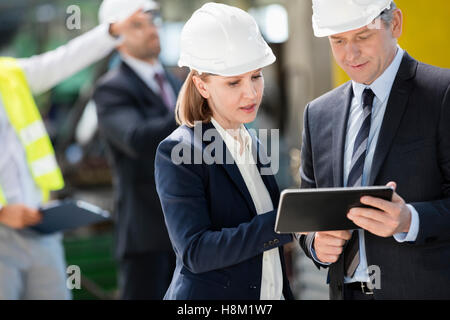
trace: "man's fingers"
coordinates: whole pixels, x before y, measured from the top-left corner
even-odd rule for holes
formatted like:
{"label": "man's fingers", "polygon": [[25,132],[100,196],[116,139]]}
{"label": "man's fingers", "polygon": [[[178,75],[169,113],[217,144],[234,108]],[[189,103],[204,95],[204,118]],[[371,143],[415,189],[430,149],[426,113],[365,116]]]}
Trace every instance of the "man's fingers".
{"label": "man's fingers", "polygon": [[344,240],[348,240],[351,238],[351,234],[350,231],[346,230],[342,230],[338,231],[330,231],[318,232],[319,234],[328,235],[328,236]]}
{"label": "man's fingers", "polygon": [[401,197],[395,192],[393,193],[392,202],[395,203],[404,202],[404,199]]}
{"label": "man's fingers", "polygon": [[316,241],[321,244],[327,245],[328,246],[341,247],[345,244],[346,240],[332,236],[328,234],[320,234],[320,233],[316,235],[316,237],[315,241]]}
{"label": "man's fingers", "polygon": [[398,194],[396,191],[397,188],[397,184],[394,182],[389,182],[386,186],[392,187],[394,190],[392,200],[392,202],[396,202],[403,201],[403,200]]}
{"label": "man's fingers", "polygon": [[319,257],[318,257],[321,262],[326,263],[335,263],[339,259],[339,255],[325,255],[325,254]]}
{"label": "man's fingers", "polygon": [[397,186],[396,182],[392,181],[390,183],[389,181],[386,185],[386,186],[391,187],[395,190],[394,191],[396,190]]}
{"label": "man's fingers", "polygon": [[362,204],[364,204],[378,209],[385,212],[393,212],[396,208],[396,204],[393,202],[384,200],[384,199],[369,196],[365,196],[360,199]]}
{"label": "man's fingers", "polygon": [[394,191],[393,194],[391,201],[388,201],[378,198],[367,196],[361,198],[361,202],[364,204],[378,208],[382,210],[382,211],[389,212],[394,208],[395,204],[400,202],[404,202],[403,198],[399,195],[396,191],[397,186],[395,182],[390,182],[385,186],[392,187]]}
{"label": "man's fingers", "polygon": [[357,216],[351,219],[355,224],[361,228],[379,236],[383,236],[383,232],[381,231],[385,229],[385,224],[382,223],[378,221],[368,218],[360,216]]}
{"label": "man's fingers", "polygon": [[336,262],[343,251],[343,248],[346,242],[346,239],[351,237],[350,231],[332,231],[330,232],[317,232],[315,236],[314,245],[314,249],[320,261],[327,263],[332,263]]}
{"label": "man's fingers", "polygon": [[322,246],[324,247],[318,246],[316,251],[318,251],[323,255],[339,255],[342,253],[343,249],[343,247],[327,246]]}
{"label": "man's fingers", "polygon": [[339,258],[343,251],[345,244],[351,237],[351,232],[348,230],[342,230],[338,231],[334,231],[316,232],[314,242],[314,249],[316,253],[317,257],[321,262],[328,263],[335,263]]}
{"label": "man's fingers", "polygon": [[355,218],[362,217],[383,223],[387,223],[391,220],[390,219],[389,215],[382,211],[374,209],[368,208],[352,208],[347,215],[347,216],[350,220],[354,220]]}

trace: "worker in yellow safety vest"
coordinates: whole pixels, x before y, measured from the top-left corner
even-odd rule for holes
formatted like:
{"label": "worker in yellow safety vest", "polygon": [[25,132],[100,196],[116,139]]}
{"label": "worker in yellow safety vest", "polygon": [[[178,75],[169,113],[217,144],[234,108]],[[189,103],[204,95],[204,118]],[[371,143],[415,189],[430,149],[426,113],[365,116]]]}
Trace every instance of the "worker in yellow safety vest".
{"label": "worker in yellow safety vest", "polygon": [[133,22],[137,13],[142,8],[135,8],[127,17],[109,24],[100,25],[92,30],[74,39],[67,44],[47,53],[23,59],[0,57],[0,240],[0,299],[71,299],[71,294],[66,285],[66,266],[60,234],[43,235],[28,228],[40,222],[41,216],[37,209],[49,199],[50,192],[64,187],[63,177],[56,161],[53,148],[38,109],[32,95],[46,91],[70,76],[109,54],[122,40],[116,37],[124,27]]}

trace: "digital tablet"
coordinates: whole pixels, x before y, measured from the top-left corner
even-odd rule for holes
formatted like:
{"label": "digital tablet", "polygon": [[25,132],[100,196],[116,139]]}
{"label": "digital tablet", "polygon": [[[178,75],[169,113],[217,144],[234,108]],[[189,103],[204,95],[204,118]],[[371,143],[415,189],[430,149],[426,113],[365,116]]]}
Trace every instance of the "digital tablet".
{"label": "digital tablet", "polygon": [[290,233],[322,231],[345,230],[357,229],[360,228],[347,218],[347,214],[350,209],[354,207],[369,207],[360,203],[361,196],[371,196],[388,200],[392,200],[393,188],[384,186],[376,187],[338,188],[306,189],[286,189],[281,194],[277,214],[275,228],[275,232],[280,233]]}

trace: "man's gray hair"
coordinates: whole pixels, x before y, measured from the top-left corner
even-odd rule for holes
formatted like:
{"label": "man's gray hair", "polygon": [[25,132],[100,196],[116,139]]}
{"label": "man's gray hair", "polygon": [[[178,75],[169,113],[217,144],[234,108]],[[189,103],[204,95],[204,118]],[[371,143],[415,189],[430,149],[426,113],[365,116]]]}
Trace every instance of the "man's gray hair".
{"label": "man's gray hair", "polygon": [[386,26],[390,26],[391,23],[393,19],[393,14],[397,7],[394,1],[392,1],[389,9],[387,9],[383,10],[379,16]]}

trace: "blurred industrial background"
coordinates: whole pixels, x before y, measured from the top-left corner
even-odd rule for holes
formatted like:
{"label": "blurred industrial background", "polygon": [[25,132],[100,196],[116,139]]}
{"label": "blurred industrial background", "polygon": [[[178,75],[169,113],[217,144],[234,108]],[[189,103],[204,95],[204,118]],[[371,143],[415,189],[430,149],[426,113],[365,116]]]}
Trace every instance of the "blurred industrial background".
{"label": "blurred industrial background", "polygon": [[[265,100],[253,128],[280,129],[280,169],[277,175],[280,189],[295,187],[299,185],[300,154],[303,110],[307,102],[347,80],[345,74],[333,63],[327,39],[313,37],[311,22],[311,0],[229,0],[220,2],[237,6],[249,11],[256,19],[266,39],[270,44],[278,60],[264,71],[266,86]],[[94,84],[97,78],[114,65],[114,55],[82,71],[36,99],[55,147],[59,163],[63,171],[67,186],[57,197],[72,197],[85,200],[112,212],[113,206],[111,174],[104,146],[97,133],[95,106],[90,100]],[[97,10],[102,0],[0,0],[0,56],[26,57],[53,49],[97,25]],[[78,230],[65,234],[66,263],[80,266],[82,273],[82,289],[73,291],[74,299],[115,299],[117,292],[116,266],[113,256],[113,226],[112,222]],[[396,0],[397,5],[405,14],[404,32],[399,44],[414,57],[427,63],[450,68],[450,2],[446,0],[423,1],[419,0]],[[182,26],[195,10],[208,1],[200,0],[160,0],[163,23],[161,29],[162,51],[161,60],[182,79],[186,73],[175,65],[178,59],[178,39]],[[286,254],[292,286],[297,299],[327,299],[326,271],[319,271],[305,258],[297,245],[292,245]],[[73,5],[80,9],[80,28],[68,28],[67,21],[73,14]]]}

